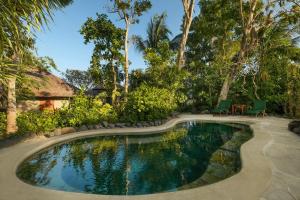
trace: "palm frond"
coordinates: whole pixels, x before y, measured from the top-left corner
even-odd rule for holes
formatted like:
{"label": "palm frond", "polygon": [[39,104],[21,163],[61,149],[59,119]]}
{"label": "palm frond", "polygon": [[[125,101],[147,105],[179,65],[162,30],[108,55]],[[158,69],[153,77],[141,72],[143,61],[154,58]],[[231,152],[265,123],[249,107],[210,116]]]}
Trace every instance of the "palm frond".
{"label": "palm frond", "polygon": [[145,41],[143,41],[142,37],[135,35],[133,35],[132,38],[131,38],[136,49],[137,50],[140,52],[143,52],[146,48]]}
{"label": "palm frond", "polygon": [[170,41],[169,37],[172,33],[171,32],[168,28],[166,24],[167,13],[162,13],[161,15],[157,15],[153,16],[148,24],[147,29],[147,38],[148,39],[144,40],[139,36],[135,36],[134,42],[137,49],[139,51],[143,52],[145,49],[150,48],[157,48],[158,44],[162,41],[165,40]]}

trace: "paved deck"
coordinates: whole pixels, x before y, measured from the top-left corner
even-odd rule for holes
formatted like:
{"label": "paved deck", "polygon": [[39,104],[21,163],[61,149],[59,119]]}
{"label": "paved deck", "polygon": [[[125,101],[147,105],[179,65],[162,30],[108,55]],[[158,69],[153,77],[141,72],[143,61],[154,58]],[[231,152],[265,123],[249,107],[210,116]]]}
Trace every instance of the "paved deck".
{"label": "paved deck", "polygon": [[[263,118],[237,117],[214,117],[210,115],[182,115],[178,118],[172,120],[161,126],[156,127],[140,128],[106,129],[94,131],[88,131],[50,138],[40,137],[26,141],[11,147],[0,149],[0,200],[75,200],[79,199],[84,200],[176,200],[272,200],[300,200],[300,137],[288,131],[287,127],[289,120],[280,118],[267,117]],[[148,134],[161,131],[171,127],[180,122],[191,120],[227,121],[234,122],[251,123],[251,127],[254,132],[254,137],[242,146],[241,150],[241,154],[243,165],[242,170],[238,174],[217,183],[201,187],[175,192],[136,196],[109,196],[66,192],[46,189],[29,185],[21,181],[17,178],[15,173],[19,164],[31,154],[48,146],[60,142],[90,136],[100,135],[123,134],[129,133],[134,134]]]}

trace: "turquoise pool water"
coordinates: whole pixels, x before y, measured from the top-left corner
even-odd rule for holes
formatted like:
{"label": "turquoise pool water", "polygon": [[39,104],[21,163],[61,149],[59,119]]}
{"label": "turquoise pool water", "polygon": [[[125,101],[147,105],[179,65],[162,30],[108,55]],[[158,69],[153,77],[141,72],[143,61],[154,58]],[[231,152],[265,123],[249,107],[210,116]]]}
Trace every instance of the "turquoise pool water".
{"label": "turquoise pool water", "polygon": [[177,125],[169,131],[151,135],[135,136],[100,136],[92,138],[80,139],[56,145],[35,154],[22,163],[18,168],[17,175],[20,179],[27,183],[38,186],[53,189],[67,191],[109,195],[138,195],[181,190],[210,184],[227,178],[239,172],[241,168],[240,151],[240,146],[252,137],[252,133],[249,127],[244,125],[196,122],[186,122]]}

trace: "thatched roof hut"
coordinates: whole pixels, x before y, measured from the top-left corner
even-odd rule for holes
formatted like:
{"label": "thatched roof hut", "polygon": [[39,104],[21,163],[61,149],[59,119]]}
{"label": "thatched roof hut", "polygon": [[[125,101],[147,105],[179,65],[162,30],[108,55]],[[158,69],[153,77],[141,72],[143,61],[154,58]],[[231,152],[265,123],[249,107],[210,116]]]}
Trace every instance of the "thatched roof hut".
{"label": "thatched roof hut", "polygon": [[29,89],[33,94],[35,98],[40,99],[50,98],[55,99],[65,99],[72,98],[75,94],[76,88],[65,82],[65,81],[49,72],[45,71],[34,71],[28,73],[28,78],[34,82],[29,88]]}
{"label": "thatched roof hut", "polygon": [[74,97],[76,92],[76,88],[48,71],[35,70],[27,73],[27,77],[30,81],[30,85],[28,85],[28,89],[30,93],[28,100],[22,100],[18,101],[18,110],[22,111],[35,110],[42,110],[46,109],[51,110],[58,109],[64,106],[64,105],[68,105],[70,100]]}

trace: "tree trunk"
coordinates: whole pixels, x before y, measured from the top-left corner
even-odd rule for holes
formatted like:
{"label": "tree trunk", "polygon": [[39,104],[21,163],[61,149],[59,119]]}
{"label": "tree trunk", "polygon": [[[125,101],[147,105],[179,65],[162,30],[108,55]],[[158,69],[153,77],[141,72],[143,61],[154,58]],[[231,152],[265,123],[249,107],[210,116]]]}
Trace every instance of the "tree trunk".
{"label": "tree trunk", "polygon": [[244,61],[247,54],[250,50],[252,44],[248,42],[253,40],[251,40],[250,36],[251,38],[251,31],[253,27],[254,15],[257,4],[257,0],[254,0],[250,1],[250,10],[247,22],[246,24],[245,21],[243,11],[243,2],[244,1],[240,0],[240,14],[242,19],[243,25],[243,33],[240,45],[240,49],[237,55],[237,58],[234,58],[232,67],[231,68],[231,72],[227,75],[225,79],[219,96],[218,103],[222,100],[223,100],[227,99],[230,88],[231,85],[234,80],[234,78],[240,67]]}
{"label": "tree trunk", "polygon": [[128,87],[129,81],[129,77],[128,73],[129,67],[128,50],[128,41],[129,25],[129,21],[126,19],[125,18],[126,23],[125,40],[125,62],[124,66],[125,80],[124,90],[125,92],[125,101],[127,101]]}
{"label": "tree trunk", "polygon": [[117,88],[117,74],[114,66],[112,64],[113,79],[113,86],[114,88],[112,92],[112,105],[115,105],[116,98]]}
{"label": "tree trunk", "polygon": [[183,5],[185,13],[183,25],[183,30],[182,37],[178,53],[177,61],[177,65],[179,69],[183,68],[183,67],[185,63],[185,55],[184,57],[185,52],[185,48],[188,38],[190,28],[192,21],[192,17],[194,9],[195,4],[195,0],[182,0]]}
{"label": "tree trunk", "polygon": [[222,89],[221,89],[218,100],[218,104],[219,104],[221,100],[226,100],[228,96],[229,90],[232,82],[232,78],[230,72],[225,78],[225,79],[223,83]]}
{"label": "tree trunk", "polygon": [[15,133],[17,130],[16,118],[17,118],[16,100],[15,89],[16,82],[16,78],[14,77],[8,79],[8,85],[7,108],[7,134]]}

